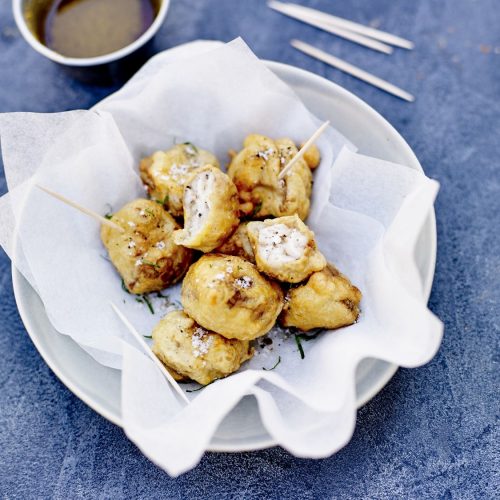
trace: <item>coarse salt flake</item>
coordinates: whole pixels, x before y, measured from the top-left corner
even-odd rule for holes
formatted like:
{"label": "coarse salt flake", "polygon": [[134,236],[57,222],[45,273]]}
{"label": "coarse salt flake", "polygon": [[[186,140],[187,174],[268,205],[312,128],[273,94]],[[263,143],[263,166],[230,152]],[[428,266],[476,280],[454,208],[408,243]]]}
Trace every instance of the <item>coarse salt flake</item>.
{"label": "coarse salt flake", "polygon": [[253,280],[248,276],[242,276],[244,277],[237,278],[234,283],[238,287],[244,289],[246,289],[252,286],[253,282]]}
{"label": "coarse salt flake", "polygon": [[195,357],[200,357],[208,352],[213,342],[213,336],[208,335],[208,331],[200,327],[196,327],[192,335],[191,344],[192,342],[192,352]]}
{"label": "coarse salt flake", "polygon": [[269,148],[263,151],[259,151],[257,154],[258,157],[262,158],[266,161],[268,161],[269,157],[274,153],[274,150],[271,148]]}

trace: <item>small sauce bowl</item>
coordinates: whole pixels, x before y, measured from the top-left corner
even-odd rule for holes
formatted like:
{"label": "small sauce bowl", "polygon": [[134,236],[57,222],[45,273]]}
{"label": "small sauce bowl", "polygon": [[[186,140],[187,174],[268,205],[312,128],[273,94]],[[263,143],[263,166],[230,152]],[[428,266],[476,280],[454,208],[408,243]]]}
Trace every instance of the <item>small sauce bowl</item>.
{"label": "small sauce bowl", "polygon": [[133,74],[145,61],[152,53],[152,41],[165,19],[171,0],[161,0],[159,6],[157,14],[151,25],[144,33],[131,43],[120,49],[104,55],[85,58],[65,56],[51,49],[42,43],[32,31],[27,21],[25,13],[27,8],[33,0],[13,0],[12,4],[15,21],[23,37],[37,52],[60,65],[72,75],[80,80],[90,83],[105,85],[121,83]]}

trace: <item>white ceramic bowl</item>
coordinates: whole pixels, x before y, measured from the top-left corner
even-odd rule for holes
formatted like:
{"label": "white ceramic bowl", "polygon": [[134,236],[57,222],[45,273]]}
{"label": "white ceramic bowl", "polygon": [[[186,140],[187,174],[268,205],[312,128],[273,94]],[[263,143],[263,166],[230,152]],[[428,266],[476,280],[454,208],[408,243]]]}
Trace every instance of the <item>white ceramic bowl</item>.
{"label": "white ceramic bowl", "polygon": [[[22,319],[33,342],[45,361],[64,384],[77,396],[97,412],[117,425],[121,425],[120,394],[120,372],[100,365],[87,354],[70,338],[55,331],[48,319],[39,297],[17,270],[13,268],[14,292]],[[421,166],[409,146],[391,125],[367,104],[337,85],[312,73],[279,63],[267,62],[268,67],[294,89],[309,109],[322,119],[329,119],[336,128],[358,147],[361,153],[421,170]],[[243,399],[222,422],[214,436],[209,447],[210,451],[244,451],[266,448],[275,444],[262,426],[254,396],[248,396]],[[366,359],[359,364],[356,374],[357,403],[359,408],[376,395],[387,383],[397,370],[397,366],[380,360]],[[434,274],[436,251],[436,230],[434,211],[425,223],[415,252],[426,301],[430,293]]]}
{"label": "white ceramic bowl", "polygon": [[12,4],[15,22],[25,40],[39,53],[53,61],[66,66],[79,67],[89,67],[106,65],[122,59],[132,54],[145,45],[157,32],[165,19],[170,4],[170,0],[162,0],[156,17],[151,25],[140,37],[130,44],[116,51],[100,56],[85,58],[79,58],[67,57],[52,50],[41,43],[31,31],[28,26],[24,14],[24,8],[27,0],[13,0]]}

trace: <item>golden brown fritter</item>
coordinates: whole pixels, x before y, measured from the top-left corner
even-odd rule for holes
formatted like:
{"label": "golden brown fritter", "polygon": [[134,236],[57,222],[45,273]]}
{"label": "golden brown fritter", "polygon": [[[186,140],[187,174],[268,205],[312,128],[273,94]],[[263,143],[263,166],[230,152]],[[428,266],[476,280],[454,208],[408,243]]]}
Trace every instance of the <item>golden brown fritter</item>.
{"label": "golden brown fritter", "polygon": [[[315,144],[311,144],[304,153],[303,157],[306,162],[311,170],[319,166],[321,159],[319,150]],[[301,148],[304,147],[302,143]]]}
{"label": "golden brown fritter", "polygon": [[247,226],[248,222],[242,222],[237,228],[231,236],[220,246],[214,252],[230,255],[238,256],[243,258],[255,264],[255,260],[252,247],[248,237]]}
{"label": "golden brown fritter", "polygon": [[101,238],[108,251],[111,261],[122,277],[125,285],[131,293],[140,294],[158,291],[167,287],[178,281],[184,275],[192,260],[193,252],[188,249],[174,243],[172,234],[179,226],[173,217],[158,204],[150,200],[138,199],[129,203],[112,216],[112,220],[126,231],[122,232],[104,225],[101,228]]}
{"label": "golden brown fritter", "polygon": [[253,350],[247,341],[227,339],[220,335],[201,327],[183,311],[173,311],[168,314],[157,324],[152,333],[153,341],[152,350],[155,354],[170,371],[174,370],[177,374],[193,380],[201,384],[206,385],[217,379],[225,377],[238,370],[241,364],[253,356]]}
{"label": "golden brown fritter", "polygon": [[198,148],[190,143],[176,145],[167,151],[158,151],[140,162],[140,176],[146,187],[151,198],[163,204],[166,209],[176,217],[183,216],[183,207],[182,203],[184,188],[189,178],[198,169],[208,164],[218,168],[220,167],[218,160],[212,153]]}
{"label": "golden brown fritter", "polygon": [[292,140],[286,138],[275,140],[256,134],[251,134],[244,140],[244,148],[233,157],[228,168],[228,174],[236,185],[240,198],[240,210],[245,214],[254,218],[277,217],[296,214],[303,220],[307,217],[309,210],[312,185],[312,174],[306,161],[302,158],[290,169],[283,179],[277,178],[280,172],[298,151]]}
{"label": "golden brown fritter", "polygon": [[326,260],[317,248],[313,233],[296,215],[261,221],[252,221],[247,225],[248,234],[254,253],[258,269],[269,276],[284,282],[295,283],[301,282],[314,272],[319,271],[326,266]]}
{"label": "golden brown fritter", "polygon": [[238,194],[235,186],[229,177],[217,168],[209,165],[197,170],[190,178],[185,186],[183,198],[184,218],[184,228],[174,232],[174,243],[204,252],[208,252],[219,246],[234,230],[239,225],[239,211]]}
{"label": "golden brown fritter", "polygon": [[280,323],[286,327],[295,327],[305,331],[317,328],[333,329],[353,324],[357,320],[359,313],[359,305],[362,295],[359,289],[352,285],[348,278],[339,273],[333,266],[327,266],[326,268],[311,275],[307,282],[289,290],[285,299],[285,306],[280,316]]}
{"label": "golden brown fritter", "polygon": [[218,254],[207,254],[191,266],[183,282],[182,288],[181,301],[186,313],[204,328],[217,332],[227,338],[250,340],[265,334],[272,328],[283,306],[283,293],[279,285],[261,275],[253,264],[240,257]]}

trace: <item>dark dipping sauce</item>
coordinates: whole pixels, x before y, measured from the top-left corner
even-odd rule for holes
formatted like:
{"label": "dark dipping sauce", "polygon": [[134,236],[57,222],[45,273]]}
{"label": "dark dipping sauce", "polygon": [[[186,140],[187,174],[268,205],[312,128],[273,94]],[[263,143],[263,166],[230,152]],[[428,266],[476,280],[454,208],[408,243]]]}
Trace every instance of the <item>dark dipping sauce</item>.
{"label": "dark dipping sauce", "polygon": [[111,53],[130,44],[140,37],[149,27],[153,22],[158,11],[159,0],[56,0],[50,2],[43,15],[36,22],[36,31],[41,42],[51,49],[65,56],[77,58],[86,58],[99,56]]}

